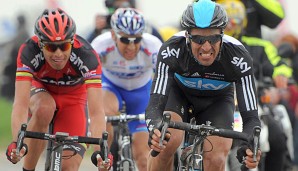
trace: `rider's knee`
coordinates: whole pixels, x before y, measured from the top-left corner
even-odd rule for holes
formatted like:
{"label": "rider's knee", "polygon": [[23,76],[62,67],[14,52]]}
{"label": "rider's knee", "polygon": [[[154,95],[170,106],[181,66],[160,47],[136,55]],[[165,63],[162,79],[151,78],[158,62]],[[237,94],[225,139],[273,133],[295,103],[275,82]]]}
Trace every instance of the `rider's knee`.
{"label": "rider's knee", "polygon": [[141,170],[145,170],[147,166],[147,159],[148,161],[147,157],[148,155],[143,154],[143,155],[135,157],[135,159],[134,159],[140,171]]}
{"label": "rider's knee", "polygon": [[[225,164],[227,157],[224,153],[218,153],[214,155],[208,155],[204,156],[204,160],[208,161],[208,163],[212,163],[212,165],[223,166]],[[217,157],[214,157],[215,156]]]}
{"label": "rider's knee", "polygon": [[34,107],[30,108],[30,111],[32,115],[32,118],[34,118],[39,122],[36,122],[40,125],[48,125],[52,119],[54,115],[55,110],[55,106],[44,104],[40,104],[38,105],[34,105]]}

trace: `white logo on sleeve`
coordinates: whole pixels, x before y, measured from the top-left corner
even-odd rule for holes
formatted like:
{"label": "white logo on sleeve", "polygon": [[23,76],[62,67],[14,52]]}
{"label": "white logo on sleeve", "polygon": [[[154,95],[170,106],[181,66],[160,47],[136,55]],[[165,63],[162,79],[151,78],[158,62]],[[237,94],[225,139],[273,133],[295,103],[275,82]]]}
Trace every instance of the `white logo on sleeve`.
{"label": "white logo on sleeve", "polygon": [[168,57],[173,57],[171,56],[178,58],[180,50],[180,48],[177,49],[177,50],[173,48],[174,49],[170,49],[168,46],[166,49],[161,52],[162,57],[163,55],[163,59],[164,59]]}
{"label": "white logo on sleeve", "polygon": [[243,62],[243,59],[245,58],[233,57],[233,61],[231,61],[231,63],[239,67],[240,67],[241,71],[241,73],[243,73],[251,69],[250,65],[249,67],[247,63],[248,62]]}

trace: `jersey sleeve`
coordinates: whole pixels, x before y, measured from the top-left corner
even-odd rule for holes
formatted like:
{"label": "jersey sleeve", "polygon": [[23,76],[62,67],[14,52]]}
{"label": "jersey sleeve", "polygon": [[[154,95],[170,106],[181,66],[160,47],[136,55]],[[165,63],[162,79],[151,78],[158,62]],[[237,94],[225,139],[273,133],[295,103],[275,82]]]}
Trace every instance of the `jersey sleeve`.
{"label": "jersey sleeve", "polygon": [[170,57],[166,55],[171,52],[172,52],[171,49],[177,49],[177,47],[173,47],[170,43],[166,42],[161,47],[157,56],[156,71],[152,84],[150,97],[149,104],[146,110],[146,120],[148,119],[152,120],[161,119],[162,117],[163,112],[166,105],[169,93],[174,82],[174,71],[176,70],[179,53],[174,54],[170,54],[173,55]]}
{"label": "jersey sleeve", "polygon": [[[25,43],[20,46],[17,57],[17,64],[16,77],[16,81],[32,81],[33,77],[33,73],[34,73],[33,69],[31,68],[28,62],[28,57],[26,56],[26,52],[28,48],[27,44]],[[36,57],[35,59],[37,59]]]}
{"label": "jersey sleeve", "polygon": [[236,86],[236,92],[238,105],[239,109],[243,122],[243,131],[249,134],[251,134],[254,126],[260,126],[260,122],[258,116],[258,97],[257,97],[255,81],[253,67],[253,63],[252,58],[249,53],[244,47],[245,46],[238,46],[240,47],[237,52],[238,54],[233,56],[231,63],[232,63],[234,68],[235,68],[235,73],[237,73],[237,80],[235,84]]}
{"label": "jersey sleeve", "polygon": [[102,86],[102,82],[101,78],[102,72],[101,63],[99,57],[95,51],[93,49],[93,56],[91,56],[96,64],[97,62],[98,64],[93,70],[93,68],[88,71],[88,72],[84,74],[84,81],[86,85],[87,88],[93,87],[97,88],[101,88]]}
{"label": "jersey sleeve", "polygon": [[152,56],[151,54],[152,58],[152,63],[154,67],[153,69],[155,74],[156,70],[157,58],[160,47],[161,49],[162,42],[156,37],[151,36],[153,37],[152,40]]}

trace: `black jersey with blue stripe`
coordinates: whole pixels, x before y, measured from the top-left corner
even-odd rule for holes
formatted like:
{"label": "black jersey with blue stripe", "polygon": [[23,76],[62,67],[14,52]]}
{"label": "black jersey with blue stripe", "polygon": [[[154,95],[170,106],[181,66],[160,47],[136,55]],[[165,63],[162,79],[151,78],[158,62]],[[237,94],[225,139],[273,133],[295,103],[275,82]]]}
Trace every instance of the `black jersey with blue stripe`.
{"label": "black jersey with blue stripe", "polygon": [[185,92],[193,96],[216,96],[230,93],[236,89],[237,99],[240,112],[249,113],[253,113],[254,116],[257,116],[257,101],[252,58],[249,53],[239,41],[229,36],[225,35],[223,37],[221,52],[212,65],[208,66],[202,66],[193,58],[191,53],[188,48],[185,36],[185,32],[180,32],[164,43],[160,49],[157,62],[156,71],[151,90],[151,96],[158,100],[150,100],[149,106],[158,106],[157,108],[148,110],[148,115],[159,113],[163,113],[167,98],[172,86],[177,83],[180,88]]}

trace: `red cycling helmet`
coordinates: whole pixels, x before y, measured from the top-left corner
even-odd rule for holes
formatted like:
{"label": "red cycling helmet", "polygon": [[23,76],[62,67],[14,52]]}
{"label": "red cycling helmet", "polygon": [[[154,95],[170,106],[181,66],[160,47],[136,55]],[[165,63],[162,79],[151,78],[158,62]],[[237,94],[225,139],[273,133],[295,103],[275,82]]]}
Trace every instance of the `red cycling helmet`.
{"label": "red cycling helmet", "polygon": [[41,41],[62,41],[68,39],[72,39],[76,31],[76,27],[75,23],[71,17],[61,9],[59,8],[54,10],[50,10],[46,9],[38,18],[35,24],[35,28],[34,31]]}

